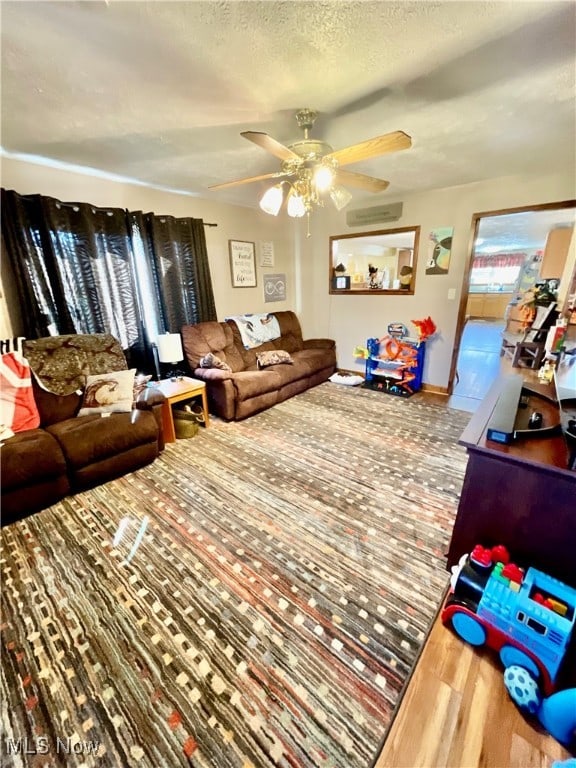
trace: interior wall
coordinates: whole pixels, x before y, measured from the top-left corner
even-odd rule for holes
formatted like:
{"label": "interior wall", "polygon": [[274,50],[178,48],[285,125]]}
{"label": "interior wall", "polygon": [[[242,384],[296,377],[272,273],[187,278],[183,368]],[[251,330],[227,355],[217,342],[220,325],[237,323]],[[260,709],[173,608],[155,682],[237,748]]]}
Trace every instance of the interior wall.
{"label": "interior wall", "polygon": [[[358,208],[394,202],[403,202],[403,215],[397,222],[357,228],[346,225],[346,209],[338,213],[329,205],[311,213],[309,238],[305,219],[290,220],[284,214],[273,218],[255,209],[239,207],[71,171],[58,169],[3,157],[1,175],[2,186],[25,194],[40,193],[64,200],[89,202],[102,206],[115,206],[180,216],[192,216],[217,223],[218,227],[205,229],[218,318],[241,313],[293,309],[299,315],[305,337],[330,337],[336,340],[339,367],[363,373],[363,364],[355,360],[352,353],[355,346],[365,344],[367,338],[385,335],[388,323],[398,321],[415,331],[411,321],[430,315],[440,329],[437,336],[428,343],[423,382],[441,390],[447,388],[464,273],[469,255],[472,215],[476,213],[572,199],[576,188],[574,175],[539,177],[510,177],[410,195],[374,196],[351,204],[348,208]],[[329,295],[330,264],[329,236],[417,225],[421,229],[414,295]],[[257,288],[231,288],[228,239],[255,241],[257,250]],[[448,275],[426,275],[430,229],[454,226],[452,255]],[[0,338],[18,334],[17,304],[9,278],[2,275],[0,306]],[[282,273],[286,275],[287,297],[285,302],[264,303],[262,280],[263,273]],[[275,265],[272,269],[259,266],[259,245],[267,240],[274,243]]]}
{"label": "interior wall", "polygon": [[[358,345],[364,346],[368,338],[384,336],[390,322],[403,322],[413,334],[416,330],[410,321],[431,316],[438,328],[438,333],[427,345],[423,381],[440,391],[447,388],[465,270],[468,262],[473,214],[520,206],[569,200],[574,197],[575,183],[574,172],[562,176],[534,177],[507,177],[421,193],[392,196],[377,195],[351,204],[348,209],[403,202],[403,215],[397,222],[359,227],[347,227],[345,209],[339,213],[329,206],[310,217],[311,237],[302,241],[302,303],[301,316],[303,325],[316,329],[318,334],[336,339],[339,367],[360,373],[364,372],[364,364],[353,357],[353,348]],[[330,271],[329,236],[420,225],[421,229],[414,295],[328,295]],[[425,275],[430,248],[429,232],[438,227],[454,227],[451,261],[447,275]]]}
{"label": "interior wall", "polygon": [[[256,209],[235,206],[115,180],[28,162],[2,156],[1,163],[1,183],[4,188],[14,190],[21,194],[42,194],[66,201],[88,202],[103,207],[118,207],[180,217],[189,216],[219,225],[205,228],[208,253],[218,319],[231,315],[293,309],[296,303],[294,227],[283,219],[276,219]],[[257,284],[255,288],[232,288],[228,243],[230,239],[256,242]],[[0,338],[20,335],[22,327],[12,280],[6,262],[3,258],[0,291]],[[286,301],[264,302],[263,274],[286,274]],[[260,267],[260,251],[262,242],[272,242],[274,251],[274,267]]]}

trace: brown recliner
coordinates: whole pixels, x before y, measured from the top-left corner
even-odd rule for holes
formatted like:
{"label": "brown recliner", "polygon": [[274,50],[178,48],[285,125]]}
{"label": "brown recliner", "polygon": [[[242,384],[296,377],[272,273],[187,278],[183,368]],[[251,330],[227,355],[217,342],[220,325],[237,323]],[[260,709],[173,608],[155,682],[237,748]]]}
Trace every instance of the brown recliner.
{"label": "brown recliner", "polygon": [[[281,311],[272,314],[277,318],[280,329],[280,337],[250,349],[244,347],[238,327],[234,321],[220,322],[211,321],[182,327],[181,331],[186,358],[194,376],[206,382],[210,411],[227,420],[239,420],[265,409],[327,380],[336,369],[335,341],[328,339],[303,339],[300,322],[293,311]],[[272,365],[264,369],[258,369],[257,356],[261,351],[282,350],[289,352],[293,363]],[[229,371],[213,368],[199,368],[200,359],[211,352],[230,367]]]}
{"label": "brown recliner", "polygon": [[139,468],[155,459],[164,446],[162,430],[161,409],[164,398],[161,392],[146,388],[139,397],[134,409],[127,413],[113,413],[104,418],[99,415],[76,416],[81,406],[85,376],[127,369],[127,363],[118,340],[107,334],[57,336],[24,342],[23,353],[28,360],[33,374],[34,395],[40,416],[40,428],[21,432],[6,440],[0,449],[2,492],[1,523],[5,525],[49,506],[70,493],[92,487]]}

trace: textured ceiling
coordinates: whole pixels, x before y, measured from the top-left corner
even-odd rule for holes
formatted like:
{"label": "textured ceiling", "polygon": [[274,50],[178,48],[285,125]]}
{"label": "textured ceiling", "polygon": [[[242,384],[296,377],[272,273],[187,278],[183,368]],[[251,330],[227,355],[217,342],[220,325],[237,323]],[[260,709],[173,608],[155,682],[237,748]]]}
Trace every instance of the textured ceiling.
{"label": "textured ceiling", "polygon": [[[262,188],[261,182],[211,193],[209,185],[278,170],[281,162],[239,136],[243,130],[265,131],[284,144],[301,138],[293,113],[307,106],[321,113],[312,133],[337,149],[398,129],[413,137],[412,149],[347,166],[347,170],[370,174],[391,181],[387,196],[514,174],[546,173],[576,168],[575,47],[575,2],[383,2],[332,0],[325,2],[118,2],[6,2],[0,3],[2,43],[2,146],[8,153],[22,153],[85,167],[217,200],[253,206]],[[355,198],[366,199],[368,193],[354,192]]]}

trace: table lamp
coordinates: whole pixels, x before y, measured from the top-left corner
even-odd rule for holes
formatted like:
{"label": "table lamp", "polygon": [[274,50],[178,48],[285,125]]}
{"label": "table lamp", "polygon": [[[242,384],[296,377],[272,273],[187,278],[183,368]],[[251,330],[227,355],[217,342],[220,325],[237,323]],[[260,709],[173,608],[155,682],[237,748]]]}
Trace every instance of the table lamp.
{"label": "table lamp", "polygon": [[168,373],[166,378],[171,378],[172,380],[181,379],[183,374],[177,367],[178,362],[183,361],[184,357],[181,337],[179,333],[166,333],[158,336],[157,340],[158,358],[160,363],[174,366]]}

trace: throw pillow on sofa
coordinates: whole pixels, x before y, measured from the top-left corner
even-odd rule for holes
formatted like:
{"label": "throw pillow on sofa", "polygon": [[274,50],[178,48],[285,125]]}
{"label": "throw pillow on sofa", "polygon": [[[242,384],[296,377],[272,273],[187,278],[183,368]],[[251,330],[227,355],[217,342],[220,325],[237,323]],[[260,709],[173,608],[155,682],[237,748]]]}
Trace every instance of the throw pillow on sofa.
{"label": "throw pillow on sofa", "polygon": [[39,427],[40,422],[39,413],[34,399],[30,369],[27,361],[19,352],[3,353],[0,362],[0,424],[15,433]]}
{"label": "throw pillow on sofa", "polygon": [[293,360],[288,352],[283,350],[269,350],[256,355],[257,359],[257,364],[259,368],[264,368],[272,365],[283,364],[293,364]]}
{"label": "throw pillow on sofa", "polygon": [[231,368],[228,364],[212,353],[210,352],[201,358],[199,362],[199,367],[204,368],[215,368],[226,371],[231,371]]}
{"label": "throw pillow on sofa", "polygon": [[134,392],[134,385],[136,369],[130,369],[103,374],[99,374],[87,376],[82,405],[77,416],[117,412],[130,412],[133,406]]}

